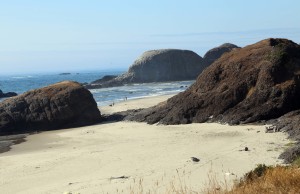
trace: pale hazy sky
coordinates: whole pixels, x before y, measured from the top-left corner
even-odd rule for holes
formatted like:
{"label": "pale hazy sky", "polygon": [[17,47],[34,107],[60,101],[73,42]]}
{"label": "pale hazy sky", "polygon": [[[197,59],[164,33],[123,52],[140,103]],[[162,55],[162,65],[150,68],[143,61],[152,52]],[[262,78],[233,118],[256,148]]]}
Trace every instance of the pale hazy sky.
{"label": "pale hazy sky", "polygon": [[202,56],[209,49],[224,43],[229,42],[242,46],[254,43],[262,39],[273,37],[288,38],[300,44],[300,0],[253,0],[249,1],[237,0],[146,0],[58,0],[45,1],[37,0],[7,0],[0,2],[0,74],[27,72],[43,72],[48,71],[65,72],[97,70],[115,68],[126,68],[141,54],[147,50],[165,48],[190,49]]}

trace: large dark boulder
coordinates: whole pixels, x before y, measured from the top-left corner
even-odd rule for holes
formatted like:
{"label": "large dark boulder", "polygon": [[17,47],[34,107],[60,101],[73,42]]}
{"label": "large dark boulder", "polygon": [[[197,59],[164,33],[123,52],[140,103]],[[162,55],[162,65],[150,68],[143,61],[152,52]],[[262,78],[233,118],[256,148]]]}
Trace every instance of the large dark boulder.
{"label": "large dark boulder", "polygon": [[128,72],[125,73],[113,79],[103,82],[102,80],[93,82],[85,87],[89,88],[96,88],[107,87],[120,86],[125,84],[136,83],[162,82],[171,81],[194,80],[207,66],[201,57],[192,51],[187,50],[171,49],[163,49],[159,50],[154,50],[148,51],[142,54],[129,68]]}
{"label": "large dark boulder", "polygon": [[191,51],[186,50],[170,49],[163,49],[161,50],[154,50],[148,51],[142,54],[130,67],[127,73],[123,75],[119,78],[126,80],[129,82],[139,83],[154,82],[170,81],[191,80],[195,79],[203,70],[205,68],[202,57]]}
{"label": "large dark boulder", "polygon": [[72,127],[82,126],[96,123],[100,121],[100,112],[92,95],[89,91],[76,82],[66,81],[58,83],[39,89],[33,90],[12,98],[7,99],[0,103],[0,135],[28,132],[36,130],[48,130]]}
{"label": "large dark boulder", "polygon": [[10,97],[17,96],[17,93],[13,92],[2,93],[4,92],[1,90],[0,91],[0,98],[5,98]]}
{"label": "large dark boulder", "polygon": [[134,116],[132,120],[143,121],[147,121],[148,123],[181,124],[196,122],[217,121],[233,124],[254,122],[262,120],[267,120],[279,117],[289,112],[300,108],[300,46],[292,41],[284,39],[266,39],[255,44],[223,54],[221,57],[200,74],[195,83],[184,92],[177,95],[171,98],[166,102],[145,110]]}
{"label": "large dark boulder", "polygon": [[208,51],[207,52],[204,56],[203,58],[206,64],[210,65],[211,64],[222,56],[224,53],[232,51],[234,49],[241,48],[233,44],[229,43],[225,43]]}

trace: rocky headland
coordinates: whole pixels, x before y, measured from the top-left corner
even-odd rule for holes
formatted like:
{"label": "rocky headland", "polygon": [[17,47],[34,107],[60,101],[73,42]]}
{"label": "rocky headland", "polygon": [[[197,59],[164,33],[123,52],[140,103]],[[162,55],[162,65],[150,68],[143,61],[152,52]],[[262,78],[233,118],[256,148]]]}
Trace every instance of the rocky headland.
{"label": "rocky headland", "polygon": [[167,49],[153,50],[147,51],[140,56],[129,68],[128,72],[116,77],[106,76],[89,84],[85,85],[86,88],[90,89],[108,87],[121,86],[125,84],[136,83],[162,82],[173,81],[192,80],[196,79],[199,74],[207,67],[222,55],[223,53],[228,52],[238,47],[235,45],[227,43],[213,49],[207,52],[203,58],[192,51],[187,50],[171,49]]}
{"label": "rocky headland", "polygon": [[112,81],[113,80],[119,76],[113,75],[106,75],[100,79],[94,81],[89,84],[87,83],[83,85],[88,89],[95,89],[101,87],[99,88],[104,87],[111,87],[120,86],[123,84]]}
{"label": "rocky headland", "polygon": [[277,118],[289,112],[300,108],[299,98],[300,94],[300,46],[294,42],[284,39],[267,39],[252,45],[226,53],[200,74],[195,83],[185,91],[168,100],[165,104],[161,104],[143,112],[136,116],[135,119],[141,121],[146,121],[152,124],[158,122],[164,124],[183,124],[195,122],[202,123],[200,122],[215,121],[232,124],[247,123]]}
{"label": "rocky headland", "polygon": [[[135,112],[130,112],[125,119],[146,122],[150,124],[158,123],[167,125],[210,122],[218,122],[232,124],[236,124],[255,123],[259,122],[276,125],[279,130],[287,132],[292,139],[299,141],[300,137],[300,104],[299,100],[300,96],[300,46],[292,41],[285,39],[274,39],[270,38],[256,43],[224,54],[216,61],[202,72],[193,85],[185,91],[171,98],[165,102],[150,108]],[[291,161],[300,155],[300,144],[285,153],[284,157],[287,161]]]}
{"label": "rocky headland", "polygon": [[17,96],[17,93],[13,92],[9,92],[5,93],[1,90],[0,91],[0,98],[5,98],[10,97]]}
{"label": "rocky headland", "polygon": [[75,127],[94,124],[100,121],[101,117],[100,112],[94,99],[91,93],[77,82],[66,81],[58,83],[39,89],[33,90],[12,98],[7,99],[0,103],[0,135],[16,134],[21,133],[45,130],[61,129],[62,128]]}

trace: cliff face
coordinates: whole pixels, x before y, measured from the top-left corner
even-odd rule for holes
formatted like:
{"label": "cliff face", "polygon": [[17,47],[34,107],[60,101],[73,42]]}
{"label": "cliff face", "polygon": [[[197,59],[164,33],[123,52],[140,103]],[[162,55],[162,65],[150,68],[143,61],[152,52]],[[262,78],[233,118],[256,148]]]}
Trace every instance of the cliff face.
{"label": "cliff face", "polygon": [[90,92],[78,83],[69,81],[65,81],[42,88],[30,91],[18,96],[7,99],[0,103],[0,135],[4,135],[11,134],[28,132],[36,130],[43,130],[58,129],[68,127],[74,127],[92,124],[100,121],[100,112],[97,107],[97,105]]}
{"label": "cliff face", "polygon": [[149,109],[143,111],[136,115],[133,119],[139,121],[147,121],[148,123],[179,124],[195,122],[218,121],[234,124],[241,123],[246,123],[276,118],[290,111],[300,109],[300,46],[294,42],[284,39],[266,39],[255,44],[244,47],[225,54],[200,74],[196,81],[190,88],[168,100],[165,104],[161,104]]}

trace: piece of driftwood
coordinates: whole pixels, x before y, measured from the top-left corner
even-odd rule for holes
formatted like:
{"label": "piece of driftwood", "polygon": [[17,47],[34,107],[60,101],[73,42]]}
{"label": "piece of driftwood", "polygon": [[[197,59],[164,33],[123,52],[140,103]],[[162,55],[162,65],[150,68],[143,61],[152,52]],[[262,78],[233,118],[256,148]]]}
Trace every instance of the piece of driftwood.
{"label": "piece of driftwood", "polygon": [[265,128],[265,132],[268,133],[273,133],[274,131],[274,133],[279,131],[278,127],[274,125],[270,125],[272,126],[266,126]]}

